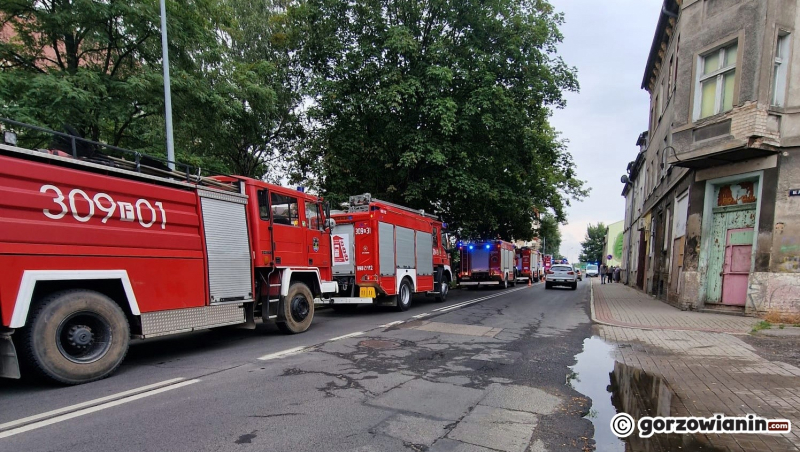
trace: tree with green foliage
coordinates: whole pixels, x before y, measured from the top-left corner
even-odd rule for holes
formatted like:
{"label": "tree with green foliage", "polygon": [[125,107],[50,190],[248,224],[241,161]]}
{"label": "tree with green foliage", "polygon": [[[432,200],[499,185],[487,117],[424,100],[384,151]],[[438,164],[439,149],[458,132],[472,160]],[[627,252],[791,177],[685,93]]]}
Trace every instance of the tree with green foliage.
{"label": "tree with green foliage", "polygon": [[583,262],[589,262],[598,263],[602,261],[605,249],[605,239],[608,229],[601,221],[595,225],[590,224],[588,225],[585,240],[581,242],[582,250],[579,259]]}
{"label": "tree with green foliage", "polygon": [[[153,133],[153,125],[160,124],[163,131],[164,103],[158,1],[134,2],[107,1],[7,0],[0,9],[0,21],[6,34],[0,42],[0,108],[4,116],[57,129],[68,123],[84,137],[113,144],[141,148],[155,147],[163,150],[163,132]],[[168,1],[169,17],[170,54],[175,108],[178,118],[190,112],[197,85],[201,83],[197,76],[199,70],[214,53],[207,51],[217,46],[214,21],[217,17],[214,0],[187,2]]]}
{"label": "tree with green foliage", "polygon": [[233,173],[256,178],[267,178],[276,183],[285,176],[287,161],[303,131],[299,107],[301,103],[301,77],[295,58],[300,39],[281,0],[268,0],[257,2],[234,0],[223,0],[230,18],[230,27],[224,29],[226,43],[220,65],[208,69],[207,74],[211,88],[202,102],[203,116],[188,124],[188,133],[199,138],[204,147],[204,152],[221,162]]}
{"label": "tree with green foliage", "polygon": [[308,93],[312,102],[309,113],[314,135],[296,161],[299,177],[306,177],[332,200],[345,200],[347,195],[370,192],[374,197],[442,214],[464,238],[495,237],[526,239],[533,237],[532,222],[535,208],[552,210],[557,221],[563,222],[569,201],[587,194],[582,182],[575,178],[572,158],[556,131],[547,123],[552,108],[564,107],[563,91],[578,90],[575,73],[555,52],[562,37],[557,28],[564,19],[544,0],[500,0],[488,3],[447,0],[372,0],[367,3],[353,0],[310,0],[293,9],[306,40],[299,56],[309,75]]}
{"label": "tree with green foliage", "polygon": [[556,217],[551,214],[546,213],[541,215],[537,234],[540,239],[543,246],[542,253],[553,255],[553,256],[560,255],[560,247],[562,240],[561,233],[559,227],[559,223]]}
{"label": "tree with green foliage", "polygon": [[[85,138],[165,156],[165,129],[159,1],[124,2],[9,0],[0,7],[0,22],[6,32],[0,42],[0,115],[57,130],[68,124]],[[274,179],[285,173],[285,158],[302,132],[298,112],[301,96],[297,66],[292,60],[298,40],[282,0],[255,2],[232,0],[166,0],[176,159],[215,172],[229,172],[259,178],[269,175]]]}

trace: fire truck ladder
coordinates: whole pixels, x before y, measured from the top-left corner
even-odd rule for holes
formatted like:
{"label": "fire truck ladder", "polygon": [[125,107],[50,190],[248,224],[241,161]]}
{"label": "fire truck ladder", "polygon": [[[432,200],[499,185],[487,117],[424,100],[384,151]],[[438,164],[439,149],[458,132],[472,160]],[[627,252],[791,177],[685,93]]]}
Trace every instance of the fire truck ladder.
{"label": "fire truck ladder", "polygon": [[[8,125],[0,129],[10,132],[11,139],[4,134],[0,150],[12,151],[38,157],[45,156],[67,163],[74,163],[94,167],[102,166],[104,170],[112,170],[137,173],[166,180],[179,180],[229,191],[238,191],[234,186],[202,176],[200,168],[127,149],[90,140],[77,136],[77,132],[68,128],[68,134],[5,118],[0,117],[0,122]],[[33,132],[39,132],[50,135],[53,139],[48,149],[31,150],[17,146],[17,137],[8,126]],[[97,150],[101,148],[115,152],[119,155],[130,157],[132,161]],[[21,138],[34,142],[43,140],[32,135]],[[167,169],[168,163],[172,163],[182,171]],[[53,151],[60,151],[71,156],[71,158],[62,156]]]}
{"label": "fire truck ladder", "polygon": [[[424,210],[420,209],[419,210],[393,203],[373,198],[370,198],[370,204],[374,202],[386,205],[390,207],[409,212],[423,216],[429,218],[436,220],[439,220],[439,217],[435,215],[427,213]],[[363,212],[369,210],[370,205],[359,205],[349,207],[349,212]]]}

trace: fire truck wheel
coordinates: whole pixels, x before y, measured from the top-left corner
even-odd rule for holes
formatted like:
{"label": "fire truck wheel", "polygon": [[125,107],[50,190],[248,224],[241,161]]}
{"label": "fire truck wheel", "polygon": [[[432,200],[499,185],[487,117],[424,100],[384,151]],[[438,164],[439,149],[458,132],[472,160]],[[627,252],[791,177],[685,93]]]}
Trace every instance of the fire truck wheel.
{"label": "fire truck wheel", "polygon": [[503,289],[507,289],[509,286],[509,281],[507,276],[506,276],[503,281],[501,285],[502,290]]}
{"label": "fire truck wheel", "polygon": [[413,291],[411,284],[408,279],[403,279],[399,287],[398,294],[396,295],[397,301],[396,310],[401,311],[407,311],[411,304],[412,295]]}
{"label": "fire truck wheel", "polygon": [[510,281],[510,286],[512,287],[516,287],[516,274],[514,274],[513,273],[512,278]]}
{"label": "fire truck wheel", "polygon": [[449,286],[450,282],[448,276],[444,275],[441,283],[440,281],[439,294],[434,297],[436,302],[442,302],[446,301],[447,296],[449,292]]}
{"label": "fire truck wheel", "polygon": [[313,296],[309,288],[303,283],[294,283],[290,287],[287,295],[282,304],[282,314],[277,325],[282,332],[289,334],[294,334],[301,333],[307,330],[311,324],[314,313],[314,305]]}
{"label": "fire truck wheel", "polygon": [[127,318],[118,305],[105,295],[90,290],[67,290],[50,295],[40,303],[32,314],[31,322],[23,331],[24,348],[29,367],[36,373],[65,384],[79,384],[101,379],[111,374],[122,362],[127,352],[130,334]]}

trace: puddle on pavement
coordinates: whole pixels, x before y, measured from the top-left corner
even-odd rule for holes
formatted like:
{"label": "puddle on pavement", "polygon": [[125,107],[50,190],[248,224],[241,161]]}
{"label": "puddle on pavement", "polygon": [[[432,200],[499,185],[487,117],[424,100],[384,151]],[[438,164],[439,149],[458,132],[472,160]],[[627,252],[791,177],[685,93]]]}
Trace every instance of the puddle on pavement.
{"label": "puddle on pavement", "polygon": [[594,425],[594,437],[597,452],[648,452],[687,451],[704,451],[711,452],[719,450],[702,443],[694,435],[658,435],[645,439],[638,437],[638,430],[624,440],[615,436],[610,429],[610,422],[614,415],[620,412],[628,413],[635,419],[645,416],[653,416],[686,415],[685,410],[675,410],[682,404],[664,379],[616,361],[613,356],[615,347],[595,336],[584,340],[583,351],[576,356],[577,363],[572,367],[567,383],[573,388],[592,400],[591,409],[586,416]]}

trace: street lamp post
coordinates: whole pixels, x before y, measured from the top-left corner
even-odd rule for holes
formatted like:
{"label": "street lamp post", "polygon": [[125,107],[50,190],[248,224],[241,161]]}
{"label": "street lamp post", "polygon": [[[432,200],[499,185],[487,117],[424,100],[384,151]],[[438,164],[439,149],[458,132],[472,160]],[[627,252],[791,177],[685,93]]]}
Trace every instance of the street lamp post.
{"label": "street lamp post", "polygon": [[162,52],[164,85],[165,107],[166,132],[167,148],[167,153],[168,167],[173,171],[175,167],[175,163],[172,116],[171,94],[170,87],[168,44],[166,22],[166,11],[165,0],[160,0],[161,26]]}

